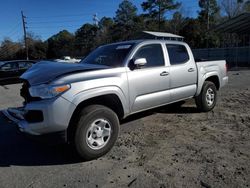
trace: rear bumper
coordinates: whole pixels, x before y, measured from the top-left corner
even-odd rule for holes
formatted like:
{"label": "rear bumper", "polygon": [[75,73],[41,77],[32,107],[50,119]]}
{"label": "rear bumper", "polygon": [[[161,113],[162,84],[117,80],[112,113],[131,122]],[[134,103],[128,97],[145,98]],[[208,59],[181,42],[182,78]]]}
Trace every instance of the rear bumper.
{"label": "rear bumper", "polygon": [[221,85],[221,87],[225,86],[228,82],[228,76],[224,76],[226,77],[223,77]]}

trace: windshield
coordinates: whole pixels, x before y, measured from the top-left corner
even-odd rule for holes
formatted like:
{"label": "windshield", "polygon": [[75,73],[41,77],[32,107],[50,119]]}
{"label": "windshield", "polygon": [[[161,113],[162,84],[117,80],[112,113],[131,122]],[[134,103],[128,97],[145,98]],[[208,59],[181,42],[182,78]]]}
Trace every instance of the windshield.
{"label": "windshield", "polygon": [[134,43],[124,43],[122,44],[116,44],[103,46],[98,48],[92,52],[84,59],[79,63],[93,64],[100,65],[105,65],[111,67],[121,67],[123,63],[124,60],[134,45]]}

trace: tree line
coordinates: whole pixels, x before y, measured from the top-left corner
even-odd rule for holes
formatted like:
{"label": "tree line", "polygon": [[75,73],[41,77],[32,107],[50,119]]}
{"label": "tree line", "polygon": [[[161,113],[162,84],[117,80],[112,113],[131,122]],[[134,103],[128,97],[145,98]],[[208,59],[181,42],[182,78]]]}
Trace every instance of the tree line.
{"label": "tree line", "polygon": [[[140,32],[145,30],[167,32],[177,34],[185,37],[185,41],[193,48],[199,48],[218,47],[222,46],[222,40],[224,46],[231,44],[233,40],[239,40],[238,36],[215,33],[212,29],[214,26],[227,20],[244,12],[250,11],[250,0],[198,0],[199,9],[197,18],[191,18],[184,15],[181,8],[182,4],[174,0],[147,0],[141,4],[143,13],[138,14],[138,10],[131,0],[123,0],[120,4],[117,10],[114,18],[106,17],[101,18],[98,24],[85,23],[73,33],[63,30],[44,41],[43,41],[31,33],[28,33],[27,41],[29,54],[29,59],[50,59],[59,58],[63,56],[82,57],[86,56],[89,52],[98,46],[104,44],[138,38]],[[10,38],[6,38],[1,42],[0,49],[0,60],[19,59],[25,59],[26,55],[23,41],[19,42],[13,42]],[[165,14],[170,11],[174,11],[171,19],[166,19]]]}

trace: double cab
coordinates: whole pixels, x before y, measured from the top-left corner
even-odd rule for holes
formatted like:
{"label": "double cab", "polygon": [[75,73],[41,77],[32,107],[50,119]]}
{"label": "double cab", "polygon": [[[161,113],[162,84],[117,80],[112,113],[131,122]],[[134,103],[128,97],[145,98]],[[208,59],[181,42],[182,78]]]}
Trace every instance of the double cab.
{"label": "double cab", "polygon": [[64,135],[67,143],[72,144],[78,153],[83,159],[88,160],[100,157],[106,153],[112,148],[118,137],[120,120],[139,112],[191,98],[195,98],[196,104],[199,110],[205,112],[212,110],[216,104],[218,90],[228,82],[226,63],[224,60],[218,61],[211,61],[195,62],[191,49],[185,42],[169,40],[136,40],[116,43],[101,46],[92,52],[78,64],[59,63],[42,61],[34,65],[20,77],[24,83],[20,93],[24,99],[24,106],[17,109],[9,109],[4,111],[5,115],[17,123],[20,131],[33,135],[42,135],[54,133],[59,133]]}

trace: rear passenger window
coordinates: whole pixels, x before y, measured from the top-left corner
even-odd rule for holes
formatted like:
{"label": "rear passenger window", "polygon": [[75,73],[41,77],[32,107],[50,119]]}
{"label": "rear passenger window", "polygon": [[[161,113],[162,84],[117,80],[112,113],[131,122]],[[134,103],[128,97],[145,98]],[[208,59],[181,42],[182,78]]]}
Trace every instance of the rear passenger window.
{"label": "rear passenger window", "polygon": [[145,67],[149,67],[164,66],[165,64],[161,44],[149,44],[151,45],[146,45],[142,47],[138,50],[134,56],[134,59],[145,58],[147,61],[147,65],[146,63]]}
{"label": "rear passenger window", "polygon": [[167,48],[170,61],[171,66],[172,65],[176,65],[185,63],[189,60],[189,56],[186,48],[184,45],[170,44],[166,44],[166,46]]}

